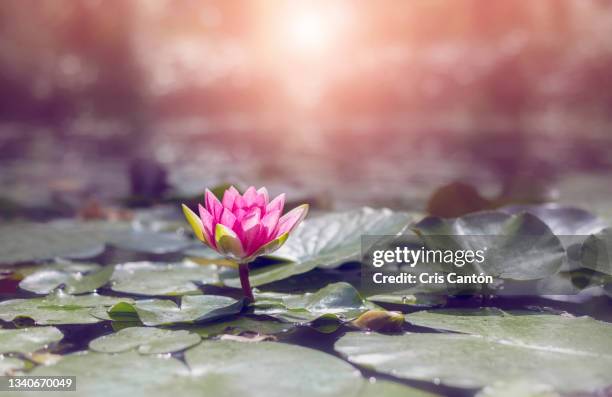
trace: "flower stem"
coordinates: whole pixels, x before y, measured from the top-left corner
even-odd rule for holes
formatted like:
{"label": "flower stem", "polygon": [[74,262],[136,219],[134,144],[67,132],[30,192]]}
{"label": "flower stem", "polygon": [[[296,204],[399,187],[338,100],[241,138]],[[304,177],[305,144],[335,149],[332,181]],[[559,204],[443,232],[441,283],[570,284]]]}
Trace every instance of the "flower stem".
{"label": "flower stem", "polygon": [[239,273],[241,285],[245,298],[250,302],[254,302],[254,298],[252,292],[249,279],[249,270],[248,263],[239,263]]}

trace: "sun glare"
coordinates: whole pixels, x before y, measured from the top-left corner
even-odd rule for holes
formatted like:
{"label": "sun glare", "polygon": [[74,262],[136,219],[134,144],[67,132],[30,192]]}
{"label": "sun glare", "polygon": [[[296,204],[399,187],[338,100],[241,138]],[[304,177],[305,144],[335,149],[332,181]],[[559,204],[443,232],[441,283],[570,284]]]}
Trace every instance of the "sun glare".
{"label": "sun glare", "polygon": [[286,44],[292,51],[306,55],[311,55],[320,54],[338,43],[347,16],[335,7],[319,5],[317,8],[312,6],[292,7],[287,11],[288,15],[285,19],[285,36]]}
{"label": "sun glare", "polygon": [[296,47],[301,50],[312,51],[321,50],[325,46],[326,42],[330,35],[330,26],[326,18],[322,15],[318,15],[313,12],[306,13],[294,16],[289,27],[289,35],[291,40]]}

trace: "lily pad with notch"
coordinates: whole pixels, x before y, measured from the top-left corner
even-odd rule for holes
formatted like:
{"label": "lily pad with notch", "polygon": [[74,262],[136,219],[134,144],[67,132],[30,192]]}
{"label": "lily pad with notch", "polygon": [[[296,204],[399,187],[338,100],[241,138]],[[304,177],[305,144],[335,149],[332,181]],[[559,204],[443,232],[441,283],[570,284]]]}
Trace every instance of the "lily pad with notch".
{"label": "lily pad with notch", "polygon": [[103,252],[107,240],[109,236],[120,231],[129,229],[130,225],[124,222],[85,222],[63,220],[44,223],[7,223],[0,226],[0,263],[6,264],[53,259],[57,257],[66,258],[85,258],[95,256]]}
{"label": "lily pad with notch", "polygon": [[[366,382],[355,368],[337,357],[313,349],[275,342],[244,343],[232,341],[209,340],[185,351],[185,363],[175,358],[156,355],[142,355],[133,350],[114,354],[99,353],[91,351],[75,353],[65,356],[58,362],[52,365],[36,367],[30,374],[35,376],[74,375],[78,380],[78,386],[73,396],[101,397],[115,394],[141,396],[168,396],[180,389],[182,394],[200,395],[204,389],[207,395],[219,397],[233,397],[239,395],[248,395],[254,397],[334,397],[340,395],[350,397],[364,396]],[[377,397],[391,397],[395,394],[381,392]]]}
{"label": "lily pad with notch", "polygon": [[199,284],[213,284],[218,283],[219,268],[214,265],[202,266],[190,261],[184,261],[176,263],[154,262],[131,262],[117,265],[113,274],[111,287],[114,291],[132,294],[150,296],[168,296],[194,294],[201,294]]}
{"label": "lily pad with notch", "polygon": [[39,294],[48,294],[60,286],[67,294],[80,294],[94,291],[108,283],[115,267],[109,265],[104,267],[94,264],[68,262],[48,265],[29,275],[20,282],[19,287],[25,290]]}
{"label": "lily pad with notch", "polygon": [[31,353],[44,348],[53,343],[60,341],[63,337],[62,332],[54,327],[51,326],[47,327],[38,327],[15,329],[0,329],[0,353],[23,353],[21,354]]}
{"label": "lily pad with notch", "polygon": [[[250,274],[250,283],[254,286],[258,286],[287,278],[294,275],[308,272],[316,267],[333,268],[350,261],[359,261],[361,256],[361,235],[394,235],[403,232],[413,219],[410,214],[383,209],[379,210],[365,207],[357,210],[343,212],[331,213],[310,219],[305,220],[302,225],[292,232],[285,244],[271,256],[284,262],[253,269]],[[234,287],[239,287],[240,283],[238,277],[234,275],[223,280],[224,284]]]}
{"label": "lily pad with notch", "polygon": [[400,378],[440,382],[446,385],[465,388],[479,388],[509,379],[537,384],[549,384],[558,392],[592,391],[612,383],[612,325],[586,317],[573,317],[535,312],[505,312],[498,309],[481,309],[477,310],[442,310],[414,313],[407,316],[407,321],[413,324],[454,333],[409,333],[393,336],[376,334],[348,333],[335,344],[335,349],[352,363]]}
{"label": "lily pad with notch", "polygon": [[444,219],[430,216],[412,227],[429,249],[459,251],[457,250],[474,251],[483,250],[485,259],[482,263],[474,262],[461,268],[450,266],[454,271],[468,273],[489,275],[499,279],[520,280],[540,279],[557,273],[565,259],[565,251],[561,242],[543,222],[533,215],[526,213],[513,215],[493,211],[476,213],[453,219]]}
{"label": "lily pad with notch", "polygon": [[117,321],[126,321],[139,319],[143,324],[148,326],[169,325],[180,323],[197,323],[215,320],[236,314],[240,312],[244,304],[244,300],[237,300],[229,297],[213,295],[182,296],[180,306],[171,300],[153,299],[140,300],[132,303],[122,302],[108,309],[108,317]]}
{"label": "lily pad with notch", "polygon": [[364,299],[352,285],[344,282],[338,282],[327,286],[313,293],[295,294],[271,292],[255,292],[254,313],[258,315],[267,315],[282,321],[291,323],[304,324],[310,323],[316,320],[333,320],[337,322],[341,322],[353,320],[366,311],[378,308],[378,306]]}
{"label": "lily pad with notch", "polygon": [[185,330],[168,330],[149,327],[130,327],[111,334],[102,336],[93,340],[88,344],[91,350],[103,353],[117,353],[135,349],[141,354],[152,354],[171,353],[187,349],[199,343],[201,339],[199,335]]}
{"label": "lily pad with notch", "polygon": [[119,298],[95,294],[79,295],[70,295],[58,292],[42,298],[22,299],[15,299],[0,302],[0,319],[4,321],[12,321],[19,318],[30,318],[40,325],[67,324],[87,324],[96,323],[102,320],[89,314],[92,309],[103,307],[110,307],[120,302],[131,302],[131,298]]}

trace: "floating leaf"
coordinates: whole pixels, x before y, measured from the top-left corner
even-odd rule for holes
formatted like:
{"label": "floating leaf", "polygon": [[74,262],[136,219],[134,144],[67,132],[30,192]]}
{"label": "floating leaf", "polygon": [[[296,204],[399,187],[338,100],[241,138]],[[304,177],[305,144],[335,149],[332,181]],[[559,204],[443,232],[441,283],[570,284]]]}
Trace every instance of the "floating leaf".
{"label": "floating leaf", "polygon": [[70,277],[79,273],[83,273],[92,272],[100,269],[100,265],[93,263],[67,262],[56,262],[42,265],[38,267],[31,273],[26,276],[19,284],[19,288],[38,294],[48,294],[59,286],[67,281]]}
{"label": "floating leaf", "polygon": [[[253,397],[315,397],[358,396],[364,385],[363,379],[358,371],[346,362],[331,355],[311,349],[275,342],[245,343],[229,341],[204,341],[199,345],[185,352],[185,364],[174,358],[151,355],[141,355],[134,351],[112,354],[97,353],[91,351],[67,355],[56,364],[35,368],[30,374],[35,376],[72,375],[78,379],[77,390],[71,396],[103,397],[111,395],[164,396],[175,394],[179,391],[183,395],[208,395],[218,397],[248,396]],[[382,394],[376,397],[391,397]]]}
{"label": "floating leaf", "polygon": [[109,307],[120,302],[128,302],[132,300],[128,298],[118,298],[94,294],[73,296],[61,293],[57,293],[43,298],[23,299],[17,299],[0,302],[0,319],[6,321],[11,321],[17,318],[31,318],[38,324],[42,325],[59,324],[82,324],[95,323],[102,320],[89,314],[92,308],[105,307]]}
{"label": "floating leaf", "polygon": [[500,208],[500,211],[511,215],[523,213],[529,213],[536,216],[542,221],[558,236],[583,236],[598,232],[606,226],[605,222],[590,212],[576,207],[563,206],[556,204],[543,204],[541,205],[519,205]]}
{"label": "floating leaf", "polygon": [[177,233],[159,232],[146,229],[133,229],[131,224],[127,222],[95,221],[82,221],[62,220],[45,223],[8,223],[0,226],[0,263],[13,263],[51,259],[58,257],[63,258],[83,258],[92,257],[103,252],[107,243],[123,249],[156,254],[160,254],[179,251],[191,245],[191,240]]}
{"label": "floating leaf", "polygon": [[118,305],[112,307],[108,312],[111,318],[123,320],[138,317],[143,324],[149,326],[154,326],[167,324],[200,322],[209,321],[239,313],[243,307],[244,301],[223,296],[207,295],[199,295],[195,296],[182,296],[180,308],[175,302],[169,300],[153,299],[141,300],[131,303],[122,302]]}
{"label": "floating leaf", "polygon": [[0,226],[0,263],[12,263],[50,259],[57,257],[70,258],[82,258],[95,256],[103,251],[108,236],[119,231],[128,229],[130,225],[120,222],[88,222],[66,221],[57,221],[46,223],[7,223]]}
{"label": "floating leaf", "polygon": [[[399,212],[393,212],[387,209],[377,210],[369,208],[364,208],[357,210],[338,213],[332,213],[307,220],[291,234],[287,242],[272,256],[289,262],[253,269],[250,274],[251,285],[256,286],[265,284],[309,271],[318,266],[332,268],[346,262],[360,260],[361,254],[361,236],[366,234],[373,235],[393,235],[401,233],[407,226],[413,218],[408,214]],[[239,279],[235,277],[224,280],[225,285],[236,287],[240,286]]]}
{"label": "floating leaf", "polygon": [[222,320],[188,328],[189,330],[194,332],[203,337],[209,337],[221,334],[229,334],[238,335],[242,333],[253,333],[267,335],[272,335],[289,331],[293,329],[295,325],[272,320],[258,320],[243,316],[230,320]]}
{"label": "floating leaf", "polygon": [[367,301],[378,303],[384,303],[420,307],[427,307],[440,306],[445,304],[447,300],[445,296],[440,295],[413,293],[409,290],[403,291],[393,291],[386,293],[379,294],[366,297]]}
{"label": "floating leaf", "polygon": [[93,340],[89,343],[89,348],[95,351],[105,353],[116,353],[138,348],[137,351],[142,354],[149,354],[170,353],[186,349],[200,342],[200,336],[185,330],[168,330],[146,327],[132,327],[123,329],[118,332],[100,337]]}
{"label": "floating leaf", "polygon": [[[108,282],[113,272],[113,266],[107,266],[103,267],[93,264],[81,264],[68,262],[48,265],[24,278],[19,285],[22,289],[39,294],[47,294],[64,284],[64,291],[70,294],[79,294],[94,291],[104,285]],[[83,272],[90,272],[84,275]]]}
{"label": "floating leaf", "polygon": [[553,388],[548,385],[528,382],[514,381],[515,382],[510,381],[508,382],[499,382],[484,388],[475,396],[478,397],[561,397],[561,395],[555,392]]}
{"label": "floating leaf", "polygon": [[575,318],[564,316],[531,312],[508,313],[495,309],[451,310],[413,313],[407,316],[407,321],[416,325],[463,333],[459,334],[437,333],[415,334],[411,333],[395,336],[375,334],[351,333],[344,336],[336,344],[335,348],[351,362],[401,378],[440,382],[452,386],[474,388],[505,381],[509,379],[539,384],[549,384],[558,391],[586,391],[604,387],[612,383],[612,325],[586,317]]}
{"label": "floating leaf", "polygon": [[338,396],[353,397],[434,397],[435,395],[389,381],[366,382],[354,367],[337,357],[311,349],[282,343],[270,342],[249,343],[218,341],[205,341],[185,352],[185,364],[175,358],[156,355],[141,355],[133,350],[114,354],[99,353],[91,351],[76,353],[65,356],[55,364],[35,368],[30,374],[36,376],[64,376],[68,374],[76,376],[78,382],[76,391],[70,393],[76,397],[104,397],[109,395],[164,396],[175,394],[196,395],[204,394],[219,397],[249,396],[254,397],[334,397]]}
{"label": "floating leaf", "polygon": [[[414,325],[456,332],[474,334],[497,339],[536,346],[543,345],[553,346],[560,351],[564,349],[594,353],[601,353],[612,356],[612,325],[606,322],[598,321],[586,316],[582,317],[574,317],[529,311],[506,312],[495,308],[471,310],[450,309],[415,312],[407,316],[407,321]],[[588,335],[587,339],[577,335]]]}
{"label": "floating leaf", "polygon": [[194,243],[189,239],[184,236],[177,233],[159,232],[147,230],[125,230],[112,234],[107,241],[111,245],[122,249],[146,253],[157,254],[163,254],[181,251]]}
{"label": "floating leaf", "polygon": [[[56,364],[36,367],[29,375],[36,376],[76,376],[77,382],[76,391],[70,392],[70,396],[77,397],[103,397],[115,395],[120,396],[158,396],[171,395],[171,392],[163,393],[158,392],[161,386],[173,384],[179,376],[188,376],[188,370],[183,363],[174,358],[155,355],[142,355],[133,350],[116,354],[107,354],[88,351],[66,355]],[[179,389],[175,389],[172,393],[176,394]]]}
{"label": "floating leaf", "polygon": [[362,385],[362,379],[358,371],[345,362],[329,354],[298,346],[275,342],[245,343],[230,341],[204,341],[185,353],[185,360],[192,373],[199,375],[184,379],[183,387],[169,390],[206,390],[206,394],[219,397],[230,396],[272,397],[299,396],[356,396]]}
{"label": "floating leaf", "polygon": [[557,204],[545,204],[541,205],[534,205],[512,206],[500,209],[509,214],[513,214],[525,212],[535,215],[546,224],[561,241],[567,252],[567,261],[563,266],[563,270],[574,270],[580,268],[580,248],[586,239],[590,234],[597,233],[606,227],[605,222],[590,212],[576,207],[561,206]]}
{"label": "floating leaf", "polygon": [[17,358],[9,357],[5,357],[0,354],[0,375],[8,375],[18,370],[24,369],[26,365],[25,361]]}
{"label": "floating leaf", "polygon": [[385,380],[377,380],[374,382],[365,382],[358,396],[359,397],[435,397],[440,395],[427,392],[411,387],[398,383]]}
{"label": "floating leaf", "polygon": [[36,327],[34,328],[10,329],[0,329],[0,353],[30,353],[44,348],[49,344],[60,341],[64,336],[56,327]]}
{"label": "floating leaf", "polygon": [[234,341],[244,343],[256,343],[268,341],[274,341],[278,340],[273,336],[269,335],[245,335],[245,336],[229,334],[224,334],[219,337],[219,340],[226,341]]}
{"label": "floating leaf", "polygon": [[185,255],[191,257],[207,259],[214,260],[220,259],[224,259],[224,257],[212,249],[205,245],[201,243],[191,246],[181,252]]}
{"label": "floating leaf", "polygon": [[173,295],[202,294],[197,284],[212,284],[218,282],[218,267],[213,265],[202,266],[190,261],[175,263],[147,262],[133,262],[117,265],[112,278],[112,287],[114,291],[141,295],[154,296]]}
{"label": "floating leaf", "polygon": [[302,324],[307,323],[323,318],[344,321],[348,321],[357,317],[368,310],[376,308],[376,305],[370,303],[363,299],[356,289],[348,283],[338,282],[327,286],[314,293],[294,294],[270,292],[255,293],[254,313],[258,315],[267,315],[278,319],[282,321]]}
{"label": "floating leaf", "polygon": [[607,228],[597,233],[589,236],[584,243],[581,250],[581,255],[582,265],[587,268],[609,275],[612,275],[612,228]]}
{"label": "floating leaf", "polygon": [[64,292],[71,294],[82,294],[82,293],[94,291],[108,283],[114,271],[114,266],[108,265],[96,272],[77,277],[72,277],[65,282]]}
{"label": "floating leaf", "polygon": [[480,212],[449,220],[433,217],[425,218],[413,228],[423,239],[428,248],[443,250],[486,250],[483,264],[473,263],[473,274],[482,273],[503,279],[524,280],[539,279],[558,272],[565,258],[565,251],[560,241],[542,221],[530,214],[509,215],[499,212]]}

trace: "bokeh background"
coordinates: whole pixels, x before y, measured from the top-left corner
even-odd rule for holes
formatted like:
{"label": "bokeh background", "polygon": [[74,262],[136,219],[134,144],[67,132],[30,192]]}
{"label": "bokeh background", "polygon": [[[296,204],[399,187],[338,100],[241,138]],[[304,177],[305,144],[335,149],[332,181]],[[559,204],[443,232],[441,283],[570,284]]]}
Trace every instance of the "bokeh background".
{"label": "bokeh background", "polygon": [[137,202],[137,197],[165,199],[200,194],[206,186],[228,183],[265,185],[315,203],[321,208],[343,208],[366,204],[420,210],[437,187],[459,180],[474,185],[481,195],[531,201],[554,199],[596,209],[610,204],[612,157],[612,1],[606,0],[330,0],[312,1],[268,0],[5,0],[0,2],[0,205],[3,217],[27,213],[40,217],[68,214],[86,200]]}

